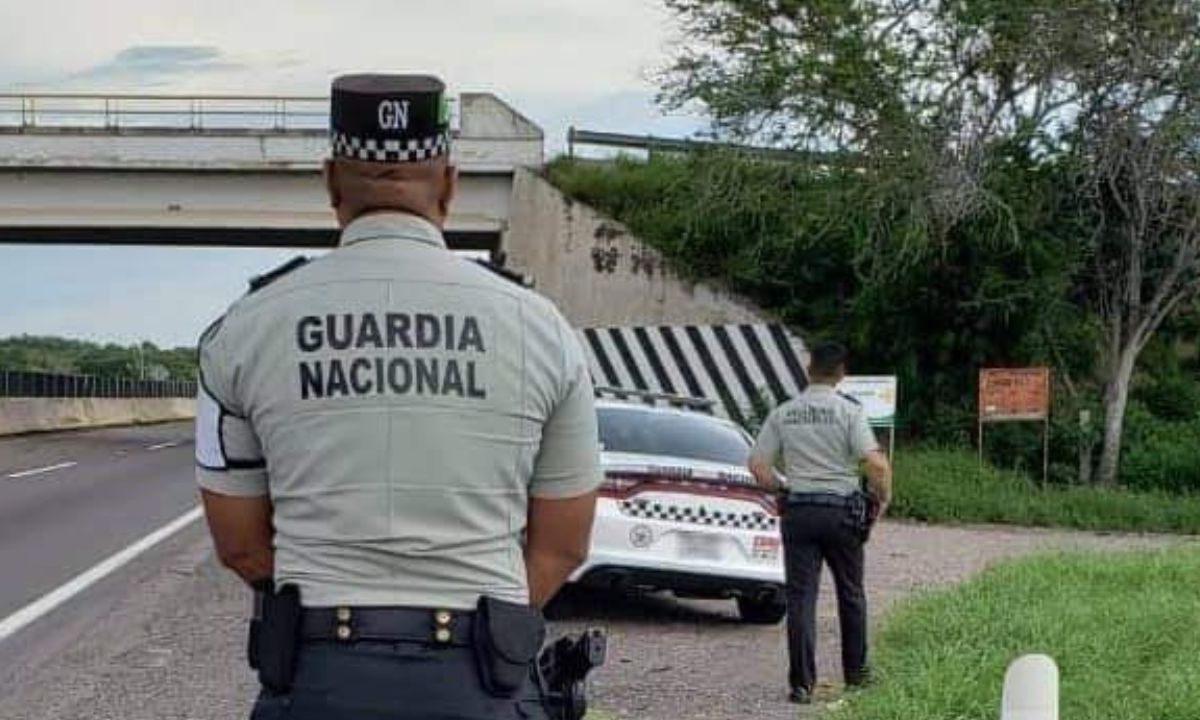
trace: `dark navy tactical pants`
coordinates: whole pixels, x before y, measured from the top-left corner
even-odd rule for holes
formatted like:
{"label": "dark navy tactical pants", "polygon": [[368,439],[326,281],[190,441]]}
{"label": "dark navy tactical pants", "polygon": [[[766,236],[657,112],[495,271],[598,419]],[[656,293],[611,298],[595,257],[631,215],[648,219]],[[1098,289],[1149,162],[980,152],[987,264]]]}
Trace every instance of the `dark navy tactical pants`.
{"label": "dark navy tactical pants", "polygon": [[828,562],[835,582],[841,635],[843,673],[848,682],[862,681],[866,672],[867,654],[867,608],[864,587],[864,545],[847,523],[847,510],[843,508],[796,505],[787,505],[784,510],[782,533],[784,545],[790,667],[789,680],[791,687],[812,690],[817,678],[815,653],[817,602],[822,563]]}
{"label": "dark navy tactical pants", "polygon": [[291,691],[285,695],[261,694],[250,718],[255,720],[548,720],[533,682],[515,698],[501,699],[491,697],[481,688],[471,649],[458,647],[441,648],[412,643],[357,642],[346,646],[329,642],[308,642],[301,647],[296,674]]}

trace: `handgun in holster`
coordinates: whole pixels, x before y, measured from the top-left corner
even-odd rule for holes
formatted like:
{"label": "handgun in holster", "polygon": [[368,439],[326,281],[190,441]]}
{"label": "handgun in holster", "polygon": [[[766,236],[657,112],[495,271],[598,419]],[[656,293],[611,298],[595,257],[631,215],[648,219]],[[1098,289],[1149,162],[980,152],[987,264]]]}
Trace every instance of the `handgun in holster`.
{"label": "handgun in holster", "polygon": [[294,585],[284,585],[276,592],[273,581],[264,581],[254,585],[254,603],[249,629],[247,653],[250,667],[256,671],[261,685],[273,694],[284,694],[290,690],[295,669],[300,637],[301,604],[299,589]]}
{"label": "handgun in holster", "polygon": [[565,636],[543,649],[537,664],[537,675],[547,709],[553,720],[580,720],[587,714],[587,676],[594,669],[605,664],[607,652],[607,637],[605,631],[598,629],[590,629],[576,636]]}
{"label": "handgun in holster", "polygon": [[864,488],[850,495],[848,509],[848,522],[856,536],[865,544],[869,541],[871,532],[879,514],[880,504],[878,498],[868,489]]}

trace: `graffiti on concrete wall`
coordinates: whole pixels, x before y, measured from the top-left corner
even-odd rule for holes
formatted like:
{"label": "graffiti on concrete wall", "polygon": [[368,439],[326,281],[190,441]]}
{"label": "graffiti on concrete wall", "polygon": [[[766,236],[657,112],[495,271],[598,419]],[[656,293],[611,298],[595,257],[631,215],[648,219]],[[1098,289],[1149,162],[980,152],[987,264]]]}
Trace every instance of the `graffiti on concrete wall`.
{"label": "graffiti on concrete wall", "polygon": [[[595,243],[590,252],[594,269],[598,273],[614,274],[620,266],[624,254],[617,241],[626,238],[626,232],[618,226],[603,221],[594,232]],[[628,253],[628,267],[632,275],[644,274],[648,277],[653,277],[657,271],[662,269],[663,262],[660,256],[653,250],[641,244]]]}

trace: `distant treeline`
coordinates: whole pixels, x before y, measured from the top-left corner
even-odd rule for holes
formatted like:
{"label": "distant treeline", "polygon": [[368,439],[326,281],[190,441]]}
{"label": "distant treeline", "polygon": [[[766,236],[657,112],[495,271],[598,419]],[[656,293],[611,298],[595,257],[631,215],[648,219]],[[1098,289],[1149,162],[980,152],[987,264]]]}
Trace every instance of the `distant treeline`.
{"label": "distant treeline", "polygon": [[128,346],[105,344],[63,338],[22,335],[17,337],[0,338],[0,370],[86,375],[102,378],[126,378],[156,380],[194,380],[196,372],[196,348],[181,347],[165,349],[148,342]]}

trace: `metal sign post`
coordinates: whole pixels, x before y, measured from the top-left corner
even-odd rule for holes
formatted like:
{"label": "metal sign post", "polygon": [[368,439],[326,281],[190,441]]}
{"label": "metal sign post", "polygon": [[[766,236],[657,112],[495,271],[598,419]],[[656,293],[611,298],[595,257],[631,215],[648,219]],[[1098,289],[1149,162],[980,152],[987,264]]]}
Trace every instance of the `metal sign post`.
{"label": "metal sign post", "polygon": [[979,460],[981,468],[984,460],[984,428],[987,423],[1030,421],[1043,422],[1043,487],[1048,483],[1050,419],[1050,371],[1047,367],[1015,369],[984,369],[980,371],[979,390],[978,439]]}

